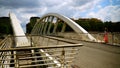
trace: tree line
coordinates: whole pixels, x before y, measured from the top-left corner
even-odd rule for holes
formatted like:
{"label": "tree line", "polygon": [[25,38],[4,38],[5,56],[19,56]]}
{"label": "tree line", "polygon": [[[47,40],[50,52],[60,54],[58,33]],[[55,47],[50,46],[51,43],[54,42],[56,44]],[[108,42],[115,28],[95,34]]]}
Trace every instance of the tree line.
{"label": "tree line", "polygon": [[[77,23],[85,29],[85,30],[90,31],[104,32],[105,28],[107,28],[108,32],[120,32],[120,22],[114,22],[108,21],[104,22],[96,18],[80,18],[76,20],[71,18],[71,19]],[[41,19],[38,17],[32,17],[31,16],[30,21],[26,26],[26,33],[30,33],[34,25],[37,21],[37,19]],[[68,25],[66,28],[66,31],[72,31],[70,27]],[[59,23],[58,26],[60,29],[62,26],[62,24]]]}
{"label": "tree line", "polygon": [[3,38],[3,35],[13,34],[12,27],[10,23],[10,18],[8,17],[0,17],[0,38]]}
{"label": "tree line", "polygon": [[74,20],[75,22],[82,26],[82,27],[88,31],[96,31],[103,32],[105,29],[106,27],[109,32],[120,32],[120,22],[114,22],[108,21],[104,22],[96,18],[95,18],[81,19],[81,18],[77,20]]}

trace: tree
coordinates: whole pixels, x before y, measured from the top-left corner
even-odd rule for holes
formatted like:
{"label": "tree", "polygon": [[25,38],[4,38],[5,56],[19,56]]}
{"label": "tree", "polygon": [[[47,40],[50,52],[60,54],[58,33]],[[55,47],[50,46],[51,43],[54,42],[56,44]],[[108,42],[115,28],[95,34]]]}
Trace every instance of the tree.
{"label": "tree", "polygon": [[31,33],[31,31],[36,23],[38,18],[39,19],[41,18],[39,17],[32,17],[31,16],[30,21],[27,25],[26,23],[26,33]]}
{"label": "tree", "polygon": [[9,17],[0,17],[0,33],[3,34],[13,34],[12,26],[11,26]]}

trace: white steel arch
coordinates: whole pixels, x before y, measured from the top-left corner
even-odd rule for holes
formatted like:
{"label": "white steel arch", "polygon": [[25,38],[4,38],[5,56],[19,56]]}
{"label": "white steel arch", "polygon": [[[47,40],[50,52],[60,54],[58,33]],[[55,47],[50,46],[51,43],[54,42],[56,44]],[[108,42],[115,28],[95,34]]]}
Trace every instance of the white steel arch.
{"label": "white steel arch", "polygon": [[26,36],[25,35],[25,34],[20,24],[18,19],[17,18],[14,13],[9,13],[9,16],[11,21],[11,25],[12,25],[15,38],[15,43],[16,43],[15,47],[29,46],[30,46],[30,45]]}
{"label": "white steel arch", "polygon": [[[40,21],[46,17],[53,16],[58,18],[62,20],[73,29],[76,33],[80,34],[83,33],[87,34],[87,35],[91,42],[92,41],[96,41],[96,39],[83,28],[75,22],[69,18],[65,16],[55,13],[50,13],[46,14],[42,17],[41,17]],[[32,31],[33,33],[34,29],[39,22],[37,22],[34,27]]]}

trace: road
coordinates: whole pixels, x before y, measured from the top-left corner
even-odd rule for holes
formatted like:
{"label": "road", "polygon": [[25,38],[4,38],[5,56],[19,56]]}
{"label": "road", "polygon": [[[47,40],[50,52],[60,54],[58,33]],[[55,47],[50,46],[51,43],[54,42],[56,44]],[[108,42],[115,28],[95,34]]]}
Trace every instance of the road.
{"label": "road", "polygon": [[83,43],[84,45],[85,46],[78,48],[80,49],[73,62],[73,66],[74,65],[78,66],[78,68],[120,68],[120,47],[116,46],[113,46],[105,44],[92,43],[88,42],[79,41],[79,43]]}

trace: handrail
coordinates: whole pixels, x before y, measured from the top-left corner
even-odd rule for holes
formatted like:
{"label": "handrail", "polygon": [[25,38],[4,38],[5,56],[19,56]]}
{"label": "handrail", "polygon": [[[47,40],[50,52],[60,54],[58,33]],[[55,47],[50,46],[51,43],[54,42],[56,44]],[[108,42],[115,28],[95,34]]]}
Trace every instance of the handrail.
{"label": "handrail", "polygon": [[[73,61],[70,59],[74,59],[73,55],[77,54],[78,53],[74,53],[74,49],[76,51],[73,47],[79,47],[84,45],[80,44],[67,44],[63,45],[59,45],[49,46],[33,47],[23,47],[25,48],[21,47],[6,49],[0,49],[0,52],[7,53],[0,56],[2,57],[3,56],[6,58],[1,58],[0,63],[1,61],[1,68],[2,66],[6,68],[8,67],[5,67],[5,66],[9,65],[7,66],[11,65],[15,65],[14,67],[22,68],[23,67],[32,67],[30,66],[34,67],[38,67],[48,65],[48,67],[52,65],[52,67],[57,66],[59,68],[66,66]],[[19,56],[23,55],[21,53],[19,54],[20,51],[30,51],[34,50],[35,51],[30,53],[26,54],[28,53],[23,53],[24,55],[22,56],[30,54],[32,56],[21,57],[16,57]],[[52,55],[48,54],[50,53],[45,50],[56,49],[54,48],[60,48],[60,50],[58,49],[57,52],[59,52],[59,55],[58,53],[54,53],[55,51],[51,52],[53,51],[49,51],[53,54]],[[26,61],[30,60],[29,63],[22,63],[19,61],[24,61],[28,62]],[[38,53],[42,55],[38,55],[37,56],[38,52],[35,50],[40,50],[38,51],[40,52]],[[68,53],[66,48],[73,48],[73,50],[72,49],[68,49]],[[46,63],[39,64],[42,62],[48,62]],[[17,53],[12,54],[10,53],[15,52]],[[11,57],[11,58],[7,58],[7,56],[9,56]],[[8,62],[10,61],[15,61],[13,62]],[[39,59],[39,58],[43,58],[44,59]],[[64,64],[68,63],[67,64],[67,65]],[[13,57],[12,57],[11,56],[15,56]],[[10,54],[7,54],[8,53]]]}
{"label": "handrail", "polygon": [[[15,40],[10,38],[16,37],[18,36],[14,36],[8,37],[10,36],[6,37],[6,39],[4,39],[4,41],[2,45],[3,46],[5,46],[1,48],[3,49],[0,49],[1,56],[0,57],[0,63],[1,61],[0,65],[1,63],[0,67],[6,68],[8,67],[5,67],[10,65],[11,68],[11,66],[14,67],[27,67],[31,66],[35,67],[34,66],[38,67],[41,66],[48,65],[49,68],[52,64],[53,68],[55,66],[60,67],[67,66],[63,64],[69,63],[67,65],[71,62],[73,61],[71,60],[75,57],[72,56],[78,53],[74,53],[77,51],[76,48],[79,47],[83,46],[83,44],[77,44],[73,43],[69,44],[63,44],[65,45],[59,44],[58,46],[58,44],[47,46],[46,46],[43,44],[42,44],[39,46],[30,47],[32,46],[17,47],[13,47],[15,48],[9,47],[9,48],[7,47],[12,45],[10,44],[14,42],[14,41]],[[68,41],[61,38],[52,37],[48,36],[40,36],[42,37],[51,39],[55,40],[69,43],[70,42],[66,42]],[[31,39],[35,37],[34,36],[30,36],[29,38],[31,41],[32,43],[33,41],[33,39]],[[24,63],[21,63],[21,61],[25,62],[24,61],[26,62]],[[40,64],[41,62],[45,62],[41,64]],[[50,61],[50,65],[49,67],[49,63]],[[55,49],[54,50],[54,51],[51,50]],[[29,61],[29,63],[25,63],[28,62]],[[21,35],[20,37],[22,37]],[[23,53],[24,52],[26,53]],[[21,54],[22,53],[24,54]],[[40,59],[41,58],[43,59]],[[32,64],[29,64],[30,63]]]}
{"label": "handrail", "polygon": [[34,49],[32,50],[37,49],[48,49],[55,48],[59,48],[72,47],[79,47],[84,45],[81,44],[65,44],[67,45],[62,45],[50,46],[43,46],[37,47],[39,46],[35,47],[29,47],[21,48],[23,47],[14,48],[4,49],[0,49],[0,52],[11,51],[18,51],[25,50],[29,50]]}

